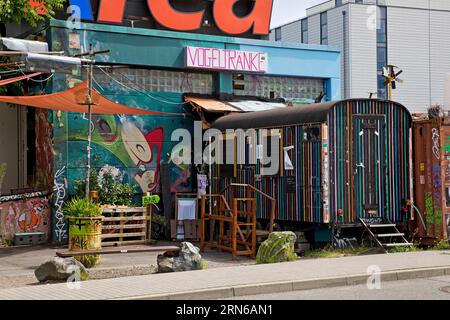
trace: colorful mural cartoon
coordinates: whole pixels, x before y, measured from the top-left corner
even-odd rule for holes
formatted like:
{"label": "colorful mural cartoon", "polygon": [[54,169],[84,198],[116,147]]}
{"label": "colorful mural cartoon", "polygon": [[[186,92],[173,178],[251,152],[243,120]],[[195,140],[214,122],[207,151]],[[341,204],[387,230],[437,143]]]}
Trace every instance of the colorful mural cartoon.
{"label": "colorful mural cartoon", "polygon": [[[172,145],[178,143],[170,141],[170,134],[166,136],[166,132],[170,132],[171,128],[175,129],[174,120],[169,117],[165,119],[154,117],[115,115],[94,115],[91,123],[92,135],[92,169],[99,171],[106,165],[116,168],[120,171],[123,182],[135,184],[142,193],[149,192],[158,193],[160,189],[160,166],[163,160],[171,163],[170,171],[172,192],[190,191],[190,165],[177,165],[170,160],[171,150]],[[81,180],[85,178],[87,127],[87,115],[73,114],[69,113],[67,117],[66,135],[58,135],[55,139],[55,144],[67,143],[67,173],[69,181]],[[69,189],[69,193],[73,193],[73,189]],[[69,182],[69,188],[74,187]]]}
{"label": "colorful mural cartoon", "polygon": [[1,224],[1,236],[7,240],[13,240],[15,233],[44,232],[49,236],[50,232],[50,205],[48,199],[45,197],[40,198],[25,199],[17,201],[13,201],[0,203],[0,210],[2,219]]}

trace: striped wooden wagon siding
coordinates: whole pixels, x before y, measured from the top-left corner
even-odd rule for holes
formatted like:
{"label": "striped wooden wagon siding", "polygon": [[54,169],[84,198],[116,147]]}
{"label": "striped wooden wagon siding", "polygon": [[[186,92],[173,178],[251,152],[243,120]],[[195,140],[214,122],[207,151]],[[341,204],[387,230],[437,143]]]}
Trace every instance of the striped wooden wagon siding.
{"label": "striped wooden wagon siding", "polygon": [[[248,183],[277,199],[276,220],[286,221],[320,223],[328,223],[334,219],[340,219],[343,224],[356,224],[359,218],[378,217],[388,219],[394,222],[400,222],[409,217],[407,203],[412,197],[411,130],[412,122],[411,115],[405,107],[398,103],[373,99],[354,99],[348,100],[243,114],[225,116],[213,123],[213,127],[223,131],[227,129],[256,129],[257,141],[261,141],[262,129],[275,129],[280,137],[280,174],[269,176],[262,175],[262,166],[259,159],[255,165],[235,165],[232,170],[224,165],[215,166],[213,172],[213,190],[218,191],[231,182]],[[258,218],[269,219],[270,205],[265,199],[258,197]],[[295,169],[289,170],[284,169],[284,147],[294,146],[288,154]],[[256,157],[257,147],[246,145],[247,150]]]}

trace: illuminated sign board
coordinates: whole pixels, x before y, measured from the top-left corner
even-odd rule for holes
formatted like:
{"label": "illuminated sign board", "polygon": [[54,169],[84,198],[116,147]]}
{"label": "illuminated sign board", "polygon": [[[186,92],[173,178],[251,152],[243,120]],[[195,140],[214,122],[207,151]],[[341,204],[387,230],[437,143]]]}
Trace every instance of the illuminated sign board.
{"label": "illuminated sign board", "polygon": [[242,51],[230,49],[207,48],[199,47],[186,47],[186,67],[195,68],[217,70],[224,70],[250,72],[263,73],[268,72],[268,57],[267,53]]}
{"label": "illuminated sign board", "polygon": [[[249,0],[248,8],[251,12],[244,15],[236,13],[236,6],[242,1],[236,0],[216,0],[206,5],[199,0],[196,9],[188,10],[188,4],[183,0],[176,2],[172,0],[141,0],[147,8],[147,12],[141,12],[140,15],[151,15],[157,23],[165,28],[178,31],[194,31],[201,30],[203,25],[207,19],[207,15],[212,15],[215,25],[221,32],[231,35],[238,35],[246,33],[250,31],[255,35],[265,35],[269,34],[270,23],[272,10],[273,0]],[[103,23],[122,24],[127,8],[127,0],[96,0],[92,3],[98,4],[98,10],[96,17],[92,8],[91,0],[69,0],[70,10],[73,18],[78,18],[89,21],[97,21]],[[40,0],[29,0],[36,7]],[[180,8],[186,8],[182,11]]]}

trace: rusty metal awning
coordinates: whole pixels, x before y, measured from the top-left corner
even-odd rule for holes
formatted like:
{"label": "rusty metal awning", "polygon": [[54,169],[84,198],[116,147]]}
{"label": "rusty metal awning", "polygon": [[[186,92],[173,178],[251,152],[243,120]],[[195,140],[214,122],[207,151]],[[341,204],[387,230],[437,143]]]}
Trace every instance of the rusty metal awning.
{"label": "rusty metal awning", "polygon": [[201,109],[205,110],[209,112],[216,113],[238,112],[242,112],[242,111],[238,109],[233,107],[228,104],[218,100],[212,99],[202,98],[186,97],[186,101],[192,104],[193,107],[195,111],[201,111]]}
{"label": "rusty metal awning", "polygon": [[228,102],[220,101],[215,99],[201,98],[190,97],[186,97],[186,101],[191,103],[193,105],[194,111],[199,111],[204,110],[213,113],[224,113],[235,112],[239,113],[248,112],[263,111],[281,108],[285,108],[287,104],[281,103],[270,102],[251,100],[227,101]]}

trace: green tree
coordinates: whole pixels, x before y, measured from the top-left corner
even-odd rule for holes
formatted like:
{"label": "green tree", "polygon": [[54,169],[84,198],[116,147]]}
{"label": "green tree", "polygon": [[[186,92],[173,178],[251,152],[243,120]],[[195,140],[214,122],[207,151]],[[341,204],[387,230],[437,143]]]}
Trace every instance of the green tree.
{"label": "green tree", "polygon": [[38,22],[54,17],[55,13],[55,10],[63,8],[63,6],[66,1],[67,0],[0,0],[0,23],[15,23],[19,24],[24,21],[33,27],[37,25]]}

